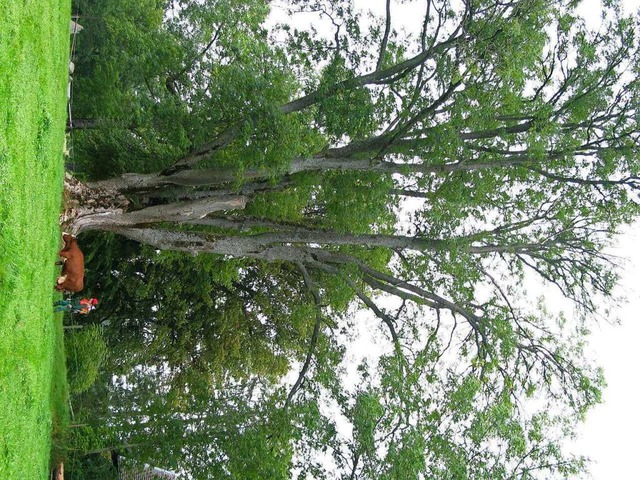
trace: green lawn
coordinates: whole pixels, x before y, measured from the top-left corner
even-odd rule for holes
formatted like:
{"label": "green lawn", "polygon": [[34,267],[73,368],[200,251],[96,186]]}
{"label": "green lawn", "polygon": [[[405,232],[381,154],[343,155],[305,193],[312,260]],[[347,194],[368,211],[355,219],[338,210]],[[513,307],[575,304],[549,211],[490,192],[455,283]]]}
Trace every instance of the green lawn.
{"label": "green lawn", "polygon": [[70,3],[66,0],[0,0],[0,480],[48,479],[52,426],[65,421],[66,386],[61,318],[52,314],[54,266],[59,241],[58,214],[60,207],[64,167],[62,154],[66,116],[66,92],[69,33]]}

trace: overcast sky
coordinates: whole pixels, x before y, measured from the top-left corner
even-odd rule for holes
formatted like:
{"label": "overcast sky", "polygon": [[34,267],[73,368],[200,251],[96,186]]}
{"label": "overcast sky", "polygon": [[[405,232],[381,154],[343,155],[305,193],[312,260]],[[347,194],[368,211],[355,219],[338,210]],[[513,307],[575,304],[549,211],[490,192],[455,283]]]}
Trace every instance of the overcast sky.
{"label": "overcast sky", "polygon": [[[595,480],[623,479],[640,479],[640,470],[637,459],[640,429],[640,409],[638,405],[640,390],[638,386],[638,369],[640,365],[640,251],[640,221],[618,239],[618,243],[612,253],[625,258],[621,284],[621,288],[628,300],[617,312],[621,325],[602,324],[593,328],[590,340],[590,349],[597,363],[603,367],[608,386],[603,393],[604,402],[588,413],[586,422],[578,427],[579,438],[575,445],[576,451],[591,457],[594,462],[590,469]],[[579,11],[590,21],[597,23],[597,13],[600,8],[600,0],[584,0]],[[626,13],[639,12],[640,0],[623,0]]]}
{"label": "overcast sky", "polygon": [[640,391],[638,387],[638,369],[640,365],[640,287],[640,223],[636,223],[631,230],[620,237],[617,248],[612,252],[627,258],[621,284],[629,301],[617,311],[622,324],[615,326],[604,324],[593,328],[590,343],[590,349],[598,364],[603,367],[608,386],[604,392],[604,402],[588,413],[586,422],[578,428],[580,437],[575,445],[575,451],[591,457],[594,462],[590,470],[595,480],[622,479],[640,479],[640,471],[637,460],[640,429],[640,411],[638,400]]}

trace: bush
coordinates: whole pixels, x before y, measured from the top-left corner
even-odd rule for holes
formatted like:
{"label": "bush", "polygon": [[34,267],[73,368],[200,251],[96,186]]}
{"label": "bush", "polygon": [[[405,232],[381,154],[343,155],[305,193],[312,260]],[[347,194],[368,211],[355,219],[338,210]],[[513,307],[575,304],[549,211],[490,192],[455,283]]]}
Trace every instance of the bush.
{"label": "bush", "polygon": [[65,465],[65,480],[116,480],[119,478],[117,470],[110,460],[107,458],[106,454],[94,454],[90,455],[72,458]]}
{"label": "bush", "polygon": [[94,383],[97,378],[99,371],[107,352],[107,348],[102,333],[102,328],[97,325],[91,325],[68,335],[65,342],[65,347],[67,358],[67,366],[69,387],[72,394],[76,394],[84,392]]}

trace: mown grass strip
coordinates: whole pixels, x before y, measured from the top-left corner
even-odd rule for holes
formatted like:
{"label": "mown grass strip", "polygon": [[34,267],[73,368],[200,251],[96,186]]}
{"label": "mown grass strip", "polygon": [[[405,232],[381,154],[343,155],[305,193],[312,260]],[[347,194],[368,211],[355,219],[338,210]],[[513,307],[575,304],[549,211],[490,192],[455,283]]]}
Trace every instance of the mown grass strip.
{"label": "mown grass strip", "polygon": [[60,318],[54,319],[52,311],[54,265],[59,239],[57,219],[60,206],[63,172],[62,152],[66,117],[65,102],[69,40],[70,3],[66,1],[38,0],[0,0],[0,141],[0,478],[4,480],[48,478],[52,411],[58,416],[65,416],[64,359]]}

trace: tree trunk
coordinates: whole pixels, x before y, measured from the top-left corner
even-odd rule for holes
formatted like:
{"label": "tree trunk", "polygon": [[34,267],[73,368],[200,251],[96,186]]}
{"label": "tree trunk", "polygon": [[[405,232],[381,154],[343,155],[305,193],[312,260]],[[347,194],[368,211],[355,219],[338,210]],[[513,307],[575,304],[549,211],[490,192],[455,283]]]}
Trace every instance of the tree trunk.
{"label": "tree trunk", "polygon": [[67,124],[67,130],[93,129],[97,128],[99,125],[99,119],[83,118],[77,119],[68,119]]}
{"label": "tree trunk", "polygon": [[117,191],[108,189],[92,189],[66,172],[64,183],[64,209],[60,217],[60,224],[63,230],[72,233],[77,233],[74,223],[77,219],[87,215],[98,213],[105,213],[109,212],[121,214],[129,209],[130,203],[128,199]]}
{"label": "tree trunk", "polygon": [[213,212],[244,209],[247,200],[245,196],[239,195],[215,195],[191,201],[177,202],[152,206],[131,212],[131,202],[117,190],[106,188],[92,188],[67,174],[65,180],[65,209],[60,219],[60,223],[64,230],[74,234],[89,230],[113,231],[120,227],[130,227],[163,222],[185,223],[200,219]]}
{"label": "tree trunk", "polygon": [[[293,159],[286,173],[290,175],[305,172],[352,171],[362,171],[405,175],[413,173],[427,174],[502,168],[526,164],[534,161],[529,155],[512,155],[501,161],[478,162],[454,162],[442,164],[414,163],[404,163],[380,160],[372,158],[336,157],[329,155],[320,154],[312,157]],[[159,173],[144,174],[136,173],[128,173],[110,179],[87,183],[90,188],[113,190],[120,192],[131,192],[149,190],[168,185],[191,186],[211,186],[228,184],[239,180],[238,171],[232,168],[208,168],[210,169],[182,170],[167,176]],[[242,180],[258,180],[270,178],[271,174],[267,170],[247,170],[242,173]]]}
{"label": "tree trunk", "polygon": [[185,223],[202,218],[211,213],[218,211],[244,209],[246,202],[246,198],[242,196],[218,196],[187,202],[177,202],[169,204],[154,206],[131,212],[126,213],[119,211],[108,211],[89,213],[79,217],[73,222],[75,232],[86,230],[103,230],[112,231],[118,227],[144,225],[161,222]]}
{"label": "tree trunk", "polygon": [[[499,245],[487,244],[473,245],[472,240],[479,240],[478,236],[447,240],[380,234],[359,235],[343,234],[330,231],[312,230],[300,228],[294,229],[286,228],[282,231],[242,236],[227,235],[221,236],[213,234],[194,232],[185,232],[148,228],[133,228],[125,226],[113,225],[109,230],[145,244],[164,250],[186,251],[192,254],[207,253],[237,257],[246,257],[270,261],[300,262],[306,264],[317,262],[340,263],[349,263],[351,257],[323,249],[317,246],[331,246],[348,245],[372,248],[379,247],[400,251],[434,252],[455,249],[473,254],[502,253],[523,253],[543,250],[548,247],[541,244],[519,244]],[[216,225],[215,219],[207,218],[203,223]],[[230,224],[224,220],[219,226]]]}
{"label": "tree trunk", "polygon": [[53,470],[52,475],[53,480],[64,480],[64,465],[62,462]]}

